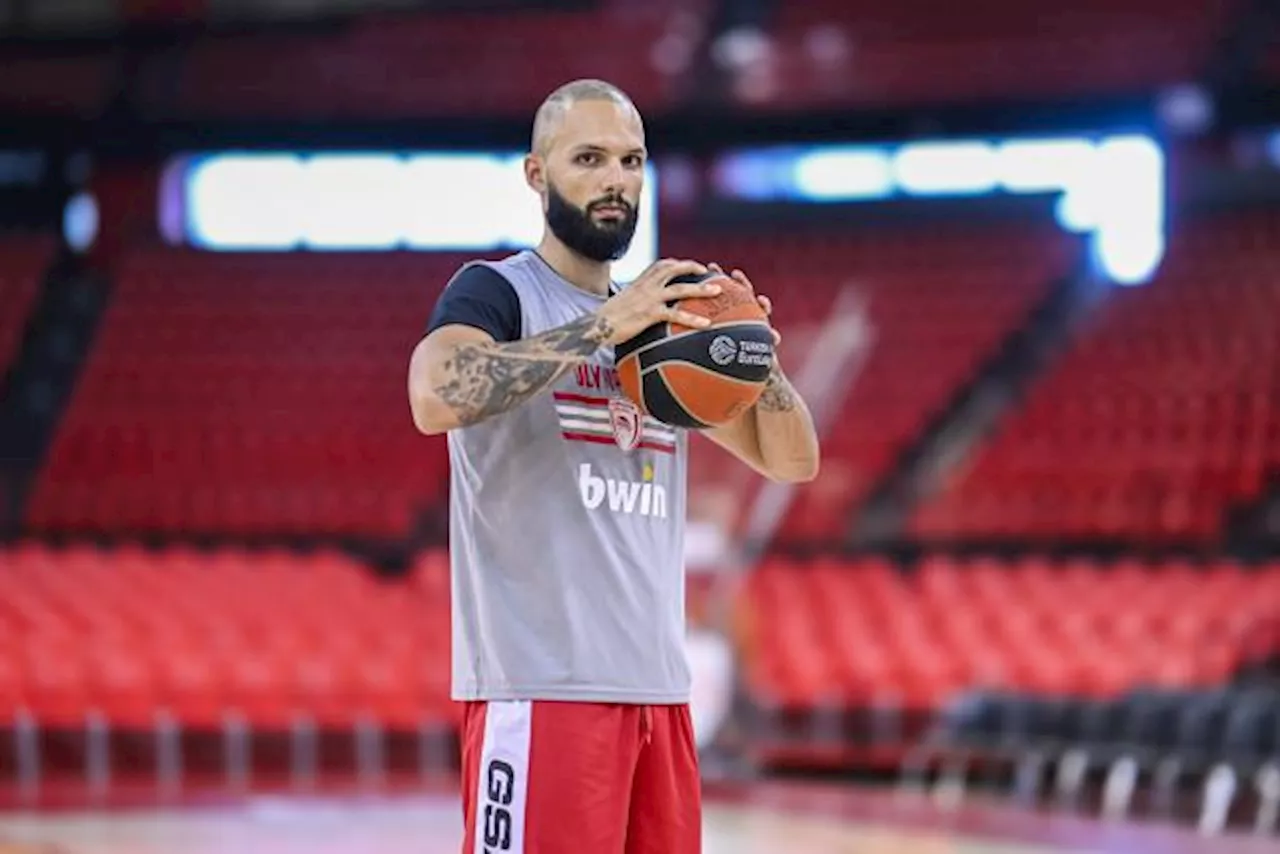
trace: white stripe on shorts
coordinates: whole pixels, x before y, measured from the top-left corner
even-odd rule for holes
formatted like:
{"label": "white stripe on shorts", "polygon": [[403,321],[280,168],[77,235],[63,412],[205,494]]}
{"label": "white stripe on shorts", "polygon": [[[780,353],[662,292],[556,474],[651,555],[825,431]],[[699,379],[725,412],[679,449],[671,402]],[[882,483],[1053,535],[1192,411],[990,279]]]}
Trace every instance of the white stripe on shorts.
{"label": "white stripe on shorts", "polygon": [[523,854],[530,753],[532,703],[528,701],[491,701],[486,704],[484,737],[482,746],[478,787],[474,854]]}

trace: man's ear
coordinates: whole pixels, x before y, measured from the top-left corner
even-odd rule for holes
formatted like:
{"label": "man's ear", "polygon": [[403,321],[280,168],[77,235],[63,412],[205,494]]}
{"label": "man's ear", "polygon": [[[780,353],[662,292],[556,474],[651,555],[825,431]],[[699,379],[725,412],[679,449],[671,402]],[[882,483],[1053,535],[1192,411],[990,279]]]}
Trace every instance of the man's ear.
{"label": "man's ear", "polygon": [[539,155],[531,153],[524,157],[524,174],[529,187],[540,195],[544,194],[547,188],[544,163]]}

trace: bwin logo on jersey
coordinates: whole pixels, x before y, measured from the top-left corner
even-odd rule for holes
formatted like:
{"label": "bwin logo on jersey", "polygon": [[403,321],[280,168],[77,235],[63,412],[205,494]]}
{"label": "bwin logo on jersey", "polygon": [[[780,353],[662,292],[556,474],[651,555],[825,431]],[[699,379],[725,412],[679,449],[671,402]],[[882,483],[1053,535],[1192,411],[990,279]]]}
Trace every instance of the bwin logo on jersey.
{"label": "bwin logo on jersey", "polygon": [[634,514],[666,519],[667,515],[667,495],[664,486],[651,482],[652,472],[646,467],[646,481],[639,482],[600,477],[594,474],[590,463],[584,463],[579,466],[578,482],[583,502],[588,509],[594,510],[607,504],[609,510],[615,513]]}

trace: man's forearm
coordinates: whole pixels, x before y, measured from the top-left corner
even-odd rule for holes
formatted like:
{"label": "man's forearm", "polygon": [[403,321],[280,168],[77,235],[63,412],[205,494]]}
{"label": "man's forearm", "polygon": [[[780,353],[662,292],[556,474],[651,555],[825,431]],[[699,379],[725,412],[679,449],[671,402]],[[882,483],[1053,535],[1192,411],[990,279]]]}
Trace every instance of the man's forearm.
{"label": "man's forearm", "polygon": [[771,473],[784,480],[810,480],[817,474],[820,457],[819,445],[815,427],[809,409],[779,367],[775,365],[764,390],[753,409],[761,458]]}
{"label": "man's forearm", "polygon": [[461,426],[473,424],[514,408],[546,388],[573,366],[586,360],[613,333],[608,321],[598,315],[592,314],[532,337],[512,342],[469,342],[457,346],[452,355],[441,363],[431,377],[433,392],[456,416]]}

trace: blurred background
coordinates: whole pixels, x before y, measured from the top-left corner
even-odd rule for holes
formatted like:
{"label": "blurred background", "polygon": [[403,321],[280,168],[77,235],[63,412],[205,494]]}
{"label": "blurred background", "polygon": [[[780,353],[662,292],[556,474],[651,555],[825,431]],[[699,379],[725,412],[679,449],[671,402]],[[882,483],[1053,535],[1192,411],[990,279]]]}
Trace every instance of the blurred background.
{"label": "blurred background", "polygon": [[828,0],[0,0],[0,800],[20,805],[173,798],[186,791],[397,790],[456,771],[456,712],[448,698],[447,462],[444,441],[414,431],[406,402],[406,364],[442,285],[467,258],[500,257],[538,240],[541,212],[519,174],[535,108],[549,91],[575,77],[602,77],[629,92],[645,116],[652,158],[639,234],[619,276],[668,254],[741,267],[775,303],[783,363],[815,410],[825,454],[820,477],[797,487],[767,485],[704,440],[694,440],[689,524],[690,650],[698,677],[695,709],[708,781],[833,777],[849,788],[900,791],[947,809],[974,793],[1006,803],[1226,833],[1276,834],[1280,786],[1280,4],[1270,0],[1077,0],[1073,3]]}

